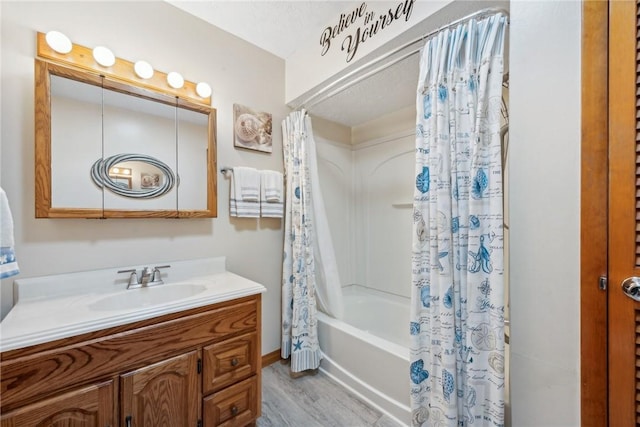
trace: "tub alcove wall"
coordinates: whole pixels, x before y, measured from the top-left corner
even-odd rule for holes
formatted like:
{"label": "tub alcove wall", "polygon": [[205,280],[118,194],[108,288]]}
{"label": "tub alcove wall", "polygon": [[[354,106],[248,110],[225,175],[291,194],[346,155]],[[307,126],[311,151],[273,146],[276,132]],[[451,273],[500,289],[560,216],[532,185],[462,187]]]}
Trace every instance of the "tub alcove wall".
{"label": "tub alcove wall", "polygon": [[[321,369],[404,424],[410,424],[409,396],[409,332],[408,328],[411,274],[412,189],[414,153],[414,107],[392,114],[398,126],[401,120],[405,130],[352,145],[338,142],[339,134],[328,134],[322,120],[314,120],[319,126],[315,130],[321,186],[337,257],[345,304],[344,322],[319,314],[320,345],[325,357],[321,365]],[[388,116],[366,123],[368,131],[384,134]]]}
{"label": "tub alcove wall", "polygon": [[[344,323],[323,315],[319,317],[319,331],[321,347],[326,356],[321,365],[326,372],[402,422],[409,423],[410,417],[408,389],[409,351],[409,306],[410,302],[412,207],[415,152],[415,107],[409,107],[351,128],[353,134],[362,138],[371,138],[373,134],[383,136],[348,145],[336,141],[340,134],[326,132],[328,124],[319,119],[315,120],[321,130],[315,131],[318,151],[319,173],[340,271],[345,302]],[[509,412],[509,387],[506,391],[507,415]],[[506,349],[508,381],[509,344]],[[355,359],[352,354],[367,355]],[[505,229],[505,243],[509,232]]]}

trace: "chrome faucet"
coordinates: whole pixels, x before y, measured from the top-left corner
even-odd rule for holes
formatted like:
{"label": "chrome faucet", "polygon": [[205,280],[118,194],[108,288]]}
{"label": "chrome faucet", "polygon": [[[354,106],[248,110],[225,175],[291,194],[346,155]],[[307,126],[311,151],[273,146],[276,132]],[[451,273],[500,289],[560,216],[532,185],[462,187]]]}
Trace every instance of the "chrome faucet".
{"label": "chrome faucet", "polygon": [[150,281],[152,278],[152,273],[149,267],[144,267],[141,273],[141,282],[140,282],[142,286],[148,286]]}
{"label": "chrome faucet", "polygon": [[160,269],[167,268],[171,265],[163,265],[161,266],[156,266],[151,269],[148,267],[144,267],[141,272],[140,282],[138,281],[137,270],[135,269],[121,270],[117,273],[131,273],[130,277],[128,282],[127,289],[132,289],[151,286],[159,285],[164,283],[161,278],[161,274]]}

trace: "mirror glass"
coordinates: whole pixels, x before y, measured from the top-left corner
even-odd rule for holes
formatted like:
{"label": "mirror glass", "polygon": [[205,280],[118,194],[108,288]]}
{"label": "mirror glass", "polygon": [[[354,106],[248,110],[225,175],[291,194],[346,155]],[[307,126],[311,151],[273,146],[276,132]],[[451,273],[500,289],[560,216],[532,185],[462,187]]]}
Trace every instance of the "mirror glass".
{"label": "mirror glass", "polygon": [[[148,216],[215,217],[215,110],[210,108],[174,97],[155,93],[79,71],[37,61],[36,94],[36,217],[127,217]],[[50,175],[50,182],[39,183],[39,175]]]}
{"label": "mirror glass", "polygon": [[51,94],[51,205],[57,207],[102,209],[102,190],[94,185],[90,177],[90,168],[94,162],[102,157],[102,88],[97,86],[58,76],[52,75],[50,84]]}
{"label": "mirror glass", "polygon": [[[104,136],[104,155],[101,170],[105,185],[104,198],[105,209],[128,210],[177,210],[178,190],[176,185],[166,186],[174,183],[177,169],[176,134],[176,106],[105,89],[104,94],[103,130]],[[111,187],[108,177],[119,162],[136,161],[139,167],[126,167],[132,174],[132,190],[118,191],[119,186]],[[157,191],[163,189],[167,191]]]}
{"label": "mirror glass", "polygon": [[200,210],[206,208],[208,189],[206,175],[206,166],[210,158],[207,141],[208,129],[208,116],[201,112],[178,107],[177,114],[178,137],[177,142],[177,169],[180,179],[178,206],[180,210]]}

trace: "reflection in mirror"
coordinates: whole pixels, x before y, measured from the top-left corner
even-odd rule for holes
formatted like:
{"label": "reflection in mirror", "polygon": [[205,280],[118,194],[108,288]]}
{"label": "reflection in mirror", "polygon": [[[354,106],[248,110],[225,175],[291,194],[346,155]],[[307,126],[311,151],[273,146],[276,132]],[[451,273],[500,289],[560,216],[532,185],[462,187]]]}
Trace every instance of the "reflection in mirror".
{"label": "reflection in mirror", "polygon": [[94,183],[100,188],[105,188],[118,195],[133,198],[152,198],[159,197],[171,191],[175,183],[175,176],[172,170],[164,163],[150,156],[135,154],[121,154],[102,159],[98,159],[91,168],[91,177]]}
{"label": "reflection in mirror", "polygon": [[[175,185],[176,169],[176,106],[111,90],[105,89],[103,93],[103,110],[104,158],[101,164],[95,165],[95,173],[92,167],[92,177],[97,184],[103,181],[105,189],[111,190],[104,192],[104,209],[129,210],[177,210],[178,191]],[[117,164],[126,161],[142,162],[148,166],[143,169],[136,168],[132,177],[132,186],[140,189],[126,189],[112,182],[109,176],[109,170]],[[139,188],[143,176],[158,176],[158,186],[154,187],[152,181],[146,188]],[[152,178],[146,177],[145,182]]]}
{"label": "reflection in mirror", "polygon": [[209,117],[201,112],[179,107],[177,114],[178,137],[177,141],[178,157],[178,169],[180,180],[178,206],[180,210],[200,210],[206,208],[208,191],[206,175],[206,165],[209,158],[207,141]]}
{"label": "reflection in mirror", "polygon": [[215,109],[187,99],[179,98],[137,87],[135,81],[127,84],[81,70],[36,60],[36,217],[216,217]]}
{"label": "reflection in mirror", "polygon": [[58,76],[51,75],[51,176],[52,206],[71,208],[87,208],[102,209],[102,191],[96,189],[91,180],[87,178],[87,167],[102,156],[102,113],[101,109],[102,91],[101,87]]}

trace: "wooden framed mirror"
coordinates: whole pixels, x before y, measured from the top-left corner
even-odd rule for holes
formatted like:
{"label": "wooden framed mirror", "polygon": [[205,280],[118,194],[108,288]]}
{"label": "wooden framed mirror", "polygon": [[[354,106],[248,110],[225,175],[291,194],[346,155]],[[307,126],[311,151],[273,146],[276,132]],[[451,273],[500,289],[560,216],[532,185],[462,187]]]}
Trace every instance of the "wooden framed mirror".
{"label": "wooden framed mirror", "polygon": [[[216,111],[198,98],[171,88],[157,90],[153,82],[139,81],[131,70],[129,77],[119,70],[133,64],[119,59],[108,74],[92,61],[89,49],[74,44],[76,64],[47,47],[43,34],[38,33],[38,57],[35,62],[35,200],[37,218],[146,218],[153,217],[178,218],[217,217],[216,178]],[[196,86],[188,83],[186,91]]]}

